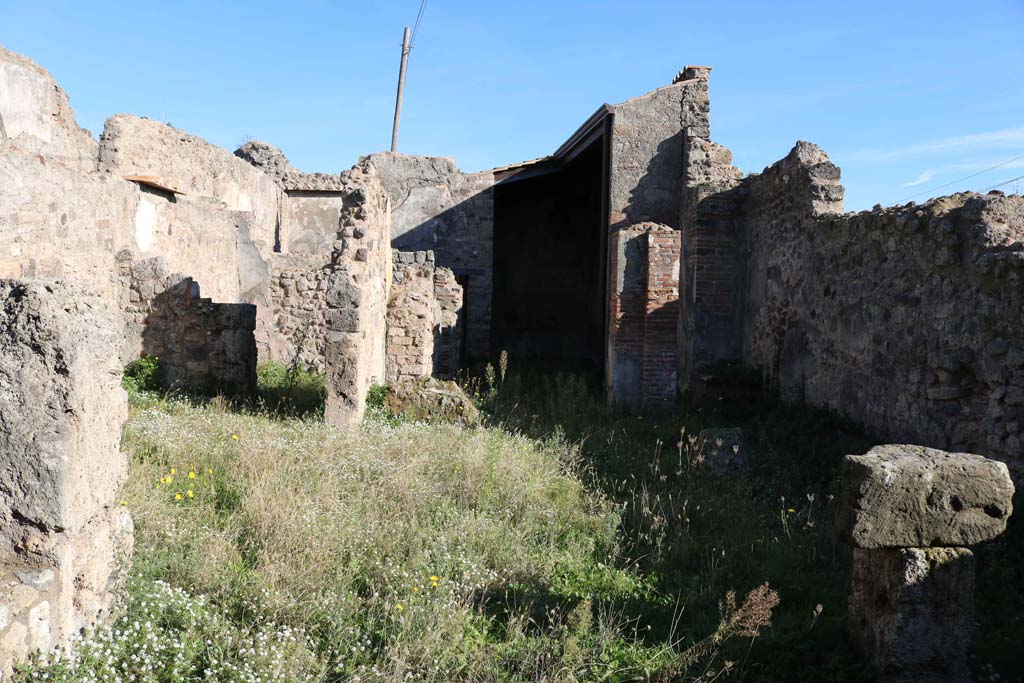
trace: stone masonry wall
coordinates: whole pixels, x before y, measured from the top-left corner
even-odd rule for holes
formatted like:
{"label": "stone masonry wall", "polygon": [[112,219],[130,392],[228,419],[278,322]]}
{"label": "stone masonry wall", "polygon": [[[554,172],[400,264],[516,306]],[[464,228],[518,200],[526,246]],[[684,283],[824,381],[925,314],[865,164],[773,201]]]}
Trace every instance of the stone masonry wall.
{"label": "stone masonry wall", "polygon": [[166,387],[171,388],[186,388],[215,391],[225,394],[252,393],[256,388],[255,306],[248,304],[214,303],[209,298],[201,298],[199,283],[184,275],[170,273],[162,256],[132,263],[129,253],[118,255],[123,296],[121,305],[126,331],[124,362],[144,354],[159,357]]}
{"label": "stone masonry wall", "polygon": [[429,377],[432,373],[434,362],[434,336],[436,312],[434,275],[435,271],[434,256],[432,252],[404,252],[394,251],[392,281],[387,313],[386,380],[389,384],[409,378]]}
{"label": "stone masonry wall", "polygon": [[679,293],[679,259],[680,233],[670,227],[652,223],[642,223],[615,229],[610,236],[610,271],[612,275],[609,305],[610,326],[607,352],[606,385],[608,399],[611,404],[635,409],[663,405],[674,399],[676,391],[676,378],[675,374]]}
{"label": "stone masonry wall", "polygon": [[434,273],[435,326],[434,337],[434,352],[433,373],[436,378],[449,379],[455,376],[460,367],[463,343],[463,289],[452,270],[436,266]]}
{"label": "stone masonry wall", "polygon": [[492,285],[493,274],[494,176],[489,172],[471,174],[460,172],[452,159],[382,153],[370,155],[365,160],[375,167],[392,206],[392,247],[406,251],[433,250],[438,266],[451,269],[465,285],[464,295],[467,355],[476,358],[489,358],[490,352]]}
{"label": "stone masonry wall", "polygon": [[0,142],[9,141],[12,146],[22,152],[83,171],[95,171],[97,160],[97,144],[89,132],[77,125],[68,97],[47,70],[29,59],[0,47]]}
{"label": "stone masonry wall", "polygon": [[117,299],[117,284],[114,257],[116,252],[131,245],[133,241],[132,228],[140,193],[135,185],[97,173],[86,174],[68,166],[52,163],[0,143],[0,277],[23,278],[60,278],[88,283],[111,302]]}
{"label": "stone masonry wall", "polygon": [[385,342],[387,303],[391,281],[390,214],[389,201],[371,164],[361,164],[348,174],[349,190],[345,196],[339,238],[335,243],[325,282],[324,304],[325,344],[325,422],[346,427],[358,425],[364,416],[366,394],[373,383],[383,383],[385,374]]}
{"label": "stone masonry wall", "polygon": [[694,131],[708,137],[708,67],[685,67],[673,84],[611,107],[613,114],[610,151],[609,224],[612,228],[643,222],[654,222],[679,229],[680,207],[684,185],[684,141],[686,131]]}
{"label": "stone masonry wall", "polygon": [[842,215],[839,170],[815,147],[802,142],[784,159],[749,181],[749,197],[743,217],[749,239],[744,360],[761,369],[788,396],[837,410],[885,438],[978,453],[1006,460],[1019,472],[1024,462],[1024,198],[964,193],[916,204]]}
{"label": "stone masonry wall", "polygon": [[271,284],[274,318],[274,333],[271,339],[271,358],[285,363],[322,372],[324,368],[326,334],[325,317],[325,298],[327,278],[330,273],[330,263],[325,263],[323,257],[300,254],[275,254],[272,260],[273,278]]}
{"label": "stone masonry wall", "polygon": [[132,521],[126,510],[115,503],[115,494],[127,475],[127,458],[119,450],[121,427],[127,416],[126,394],[120,386],[119,319],[104,297],[80,285],[57,281],[0,280],[0,674],[6,681],[12,666],[32,651],[64,646],[77,631],[105,615],[123,577],[132,542]]}
{"label": "stone masonry wall", "polygon": [[282,191],[272,178],[229,152],[200,138],[157,121],[119,113],[107,119],[99,146],[99,170],[119,176],[140,176],[155,177],[163,184],[192,196],[207,197],[221,201],[227,210],[249,212],[253,217],[249,236],[266,259],[272,250],[280,221]]}

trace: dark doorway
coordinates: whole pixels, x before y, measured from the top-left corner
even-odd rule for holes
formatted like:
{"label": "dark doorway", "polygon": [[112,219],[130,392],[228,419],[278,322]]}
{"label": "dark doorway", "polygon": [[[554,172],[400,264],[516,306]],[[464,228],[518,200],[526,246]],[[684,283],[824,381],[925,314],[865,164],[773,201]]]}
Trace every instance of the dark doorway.
{"label": "dark doorway", "polygon": [[607,164],[606,135],[597,135],[572,152],[570,159],[556,165],[551,159],[499,182],[494,191],[494,290],[492,316],[492,349],[506,350],[516,358],[540,360],[546,363],[594,369],[601,368],[605,341],[607,233]]}

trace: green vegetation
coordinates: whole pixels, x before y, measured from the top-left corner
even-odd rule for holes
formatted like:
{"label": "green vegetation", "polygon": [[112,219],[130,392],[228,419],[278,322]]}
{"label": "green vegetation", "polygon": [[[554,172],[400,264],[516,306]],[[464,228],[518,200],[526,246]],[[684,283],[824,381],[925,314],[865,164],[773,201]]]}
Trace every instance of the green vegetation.
{"label": "green vegetation", "polygon": [[164,373],[158,357],[146,355],[129,363],[125,368],[122,378],[122,386],[127,390],[135,393],[146,392],[159,392],[163,386]]}
{"label": "green vegetation", "polygon": [[[597,384],[578,374],[521,373],[508,368],[508,358],[465,383],[486,413],[486,427],[415,423],[383,415],[384,386],[371,391],[369,418],[360,430],[346,433],[319,421],[322,382],[312,373],[297,379],[280,366],[260,367],[261,402],[241,407],[222,400],[198,401],[132,390],[132,414],[123,440],[132,462],[125,497],[136,521],[136,549],[127,598],[113,625],[87,634],[69,658],[38,662],[22,675],[72,683],[108,680],[167,681],[711,681],[859,681],[866,675],[847,649],[848,550],[836,542],[832,524],[837,469],[842,456],[871,446],[851,425],[833,415],[775,401],[759,392],[757,378],[736,368],[722,368],[702,403],[681,413],[642,417],[606,409]],[[702,466],[695,433],[711,426],[740,426],[756,453],[744,477],[715,477]],[[992,608],[998,618],[983,617],[977,654],[1009,672],[1022,624],[1004,608]],[[1013,552],[994,544],[979,552],[979,607],[1008,594],[1004,582],[1021,580]]]}
{"label": "green vegetation", "polygon": [[257,371],[260,404],[262,408],[276,414],[294,417],[322,417],[324,397],[324,381],[322,375],[302,367],[290,366],[275,362],[259,364]]}

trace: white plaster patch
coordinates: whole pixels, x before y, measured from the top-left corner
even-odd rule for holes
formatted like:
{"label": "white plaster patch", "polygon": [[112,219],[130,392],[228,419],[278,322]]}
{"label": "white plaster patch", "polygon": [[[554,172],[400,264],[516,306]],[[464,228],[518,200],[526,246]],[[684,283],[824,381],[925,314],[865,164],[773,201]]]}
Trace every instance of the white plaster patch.
{"label": "white plaster patch", "polygon": [[138,246],[141,251],[146,252],[150,250],[154,242],[157,211],[156,205],[144,198],[140,198],[135,217],[135,239]]}

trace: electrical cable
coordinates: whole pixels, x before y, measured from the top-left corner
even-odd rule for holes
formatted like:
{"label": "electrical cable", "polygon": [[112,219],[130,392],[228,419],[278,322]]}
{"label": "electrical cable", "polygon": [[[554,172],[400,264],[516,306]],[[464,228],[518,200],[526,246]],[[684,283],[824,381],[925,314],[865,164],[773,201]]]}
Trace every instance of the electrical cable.
{"label": "electrical cable", "polygon": [[935,191],[977,176],[1007,165],[1018,160],[1024,159],[1024,155],[1020,155],[1001,163],[955,180],[949,182],[917,193],[909,196],[898,202],[902,203],[928,193],[929,195]]}
{"label": "electrical cable", "polygon": [[418,33],[428,0],[421,0],[421,4],[414,26],[410,46],[411,48],[415,43],[416,37]]}

